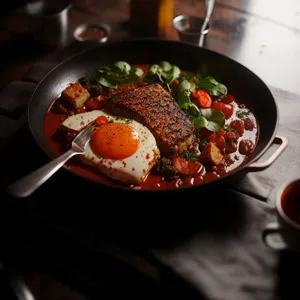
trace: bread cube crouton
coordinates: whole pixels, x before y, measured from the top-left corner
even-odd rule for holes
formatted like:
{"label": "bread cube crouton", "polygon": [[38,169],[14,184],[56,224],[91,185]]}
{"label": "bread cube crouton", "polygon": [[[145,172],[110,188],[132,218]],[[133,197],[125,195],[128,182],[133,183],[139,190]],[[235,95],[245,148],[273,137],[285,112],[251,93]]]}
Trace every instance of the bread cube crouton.
{"label": "bread cube crouton", "polygon": [[204,147],[204,148],[201,154],[202,157],[206,162],[211,163],[214,165],[218,165],[222,162],[223,158],[223,156],[220,151],[219,149],[214,143],[210,142]]}
{"label": "bread cube crouton", "polygon": [[78,82],[76,82],[67,87],[62,93],[62,97],[75,109],[76,109],[83,105],[90,97],[88,90],[87,90]]}

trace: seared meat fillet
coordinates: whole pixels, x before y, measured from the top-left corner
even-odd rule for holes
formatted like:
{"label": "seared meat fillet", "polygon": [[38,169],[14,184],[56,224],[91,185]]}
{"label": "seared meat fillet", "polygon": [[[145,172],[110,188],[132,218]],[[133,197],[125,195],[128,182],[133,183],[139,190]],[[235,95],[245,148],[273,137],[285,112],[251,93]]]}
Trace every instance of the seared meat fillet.
{"label": "seared meat fillet", "polygon": [[174,157],[182,153],[191,144],[194,128],[187,116],[180,108],[175,100],[168,91],[167,91],[159,84],[154,84],[142,87],[141,87],[110,96],[106,107],[115,114],[134,119],[149,128],[149,129],[155,137],[159,148],[163,156]]}

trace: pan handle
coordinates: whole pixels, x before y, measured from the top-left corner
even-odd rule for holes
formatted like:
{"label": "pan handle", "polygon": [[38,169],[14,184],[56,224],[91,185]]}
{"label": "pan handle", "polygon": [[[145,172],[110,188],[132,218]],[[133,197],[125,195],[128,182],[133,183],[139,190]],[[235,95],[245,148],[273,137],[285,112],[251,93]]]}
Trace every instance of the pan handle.
{"label": "pan handle", "polygon": [[254,172],[260,171],[265,169],[269,167],[280,155],[285,149],[286,148],[288,144],[288,139],[285,137],[281,136],[277,136],[273,139],[272,144],[275,144],[280,145],[274,153],[264,162],[259,163],[259,162],[251,164],[247,167],[247,171]]}

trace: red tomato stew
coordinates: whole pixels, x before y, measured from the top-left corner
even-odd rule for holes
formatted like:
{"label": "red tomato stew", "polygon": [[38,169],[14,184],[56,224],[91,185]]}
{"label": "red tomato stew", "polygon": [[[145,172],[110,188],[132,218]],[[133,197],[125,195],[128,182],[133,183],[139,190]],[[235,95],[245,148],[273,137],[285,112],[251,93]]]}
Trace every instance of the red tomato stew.
{"label": "red tomato stew", "polygon": [[88,144],[85,154],[76,156],[69,161],[67,166],[75,172],[102,183],[125,186],[137,189],[161,189],[195,185],[205,181],[210,181],[222,176],[242,166],[249,158],[256,146],[259,132],[259,125],[253,112],[228,91],[226,86],[210,76],[202,77],[199,73],[182,70],[166,61],[151,65],[130,65],[125,62],[121,61],[102,66],[93,73],[70,84],[52,104],[45,117],[45,134],[52,152],[57,156],[69,149],[74,138],[89,122],[94,122],[98,127]]}

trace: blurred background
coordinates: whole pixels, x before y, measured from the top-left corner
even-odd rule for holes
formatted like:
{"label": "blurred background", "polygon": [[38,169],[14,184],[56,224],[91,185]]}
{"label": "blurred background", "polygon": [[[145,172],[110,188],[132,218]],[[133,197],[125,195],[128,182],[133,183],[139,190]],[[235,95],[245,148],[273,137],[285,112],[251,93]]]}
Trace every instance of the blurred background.
{"label": "blurred background", "polygon": [[[279,0],[230,0],[226,1],[216,0],[211,20],[211,25],[204,47],[226,55],[242,63],[260,76],[267,84],[293,92],[300,93],[300,89],[297,79],[300,75],[300,69],[296,67],[300,52],[300,2],[296,0],[283,1]],[[22,76],[31,65],[31,60],[60,60],[81,49],[82,45],[75,47],[73,34],[76,26],[83,23],[108,24],[111,28],[110,40],[122,39],[137,36],[149,36],[146,25],[150,22],[158,23],[153,16],[153,12],[158,9],[156,5],[165,3],[162,9],[165,13],[164,17],[165,27],[164,31],[160,38],[179,40],[179,37],[170,20],[174,17],[182,14],[200,17],[205,17],[205,0],[199,0],[167,0],[163,1],[153,0],[112,0],[108,1],[86,0],[74,0],[68,14],[68,26],[67,49],[58,56],[56,51],[44,52],[31,46],[28,36],[29,24],[28,16],[24,13],[24,5],[30,1],[22,0],[12,0],[7,2],[5,6],[1,5],[0,32],[0,41],[2,49],[6,55],[1,57],[4,63],[2,73],[5,71],[5,78],[1,77],[1,88],[13,79]],[[11,57],[16,57],[25,64],[16,66],[9,61]],[[51,3],[63,3],[53,1]]]}

